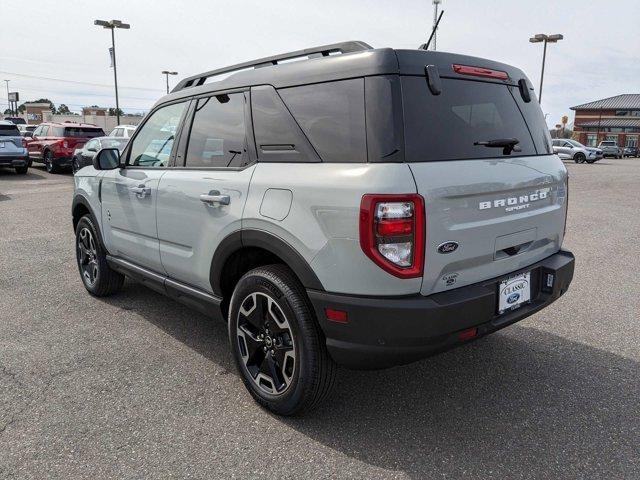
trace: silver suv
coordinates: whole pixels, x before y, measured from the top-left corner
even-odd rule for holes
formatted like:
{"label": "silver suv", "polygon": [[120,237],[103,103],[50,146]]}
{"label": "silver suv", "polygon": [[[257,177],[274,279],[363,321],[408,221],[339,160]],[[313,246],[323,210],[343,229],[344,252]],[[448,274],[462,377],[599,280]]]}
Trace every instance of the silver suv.
{"label": "silver suv", "polygon": [[572,139],[554,139],[552,142],[553,151],[562,159],[573,159],[577,163],[587,163],[591,164],[603,158],[603,153],[601,149],[586,146]]}
{"label": "silver suv", "polygon": [[154,106],[123,151],[103,148],[76,176],[72,209],[79,272],[87,290],[98,297],[112,294],[122,287],[125,275],[227,323],[231,350],[245,385],[256,401],[277,414],[292,415],[316,406],[330,391],[338,365],[373,370],[411,362],[479,338],[522,319],[551,304],[567,290],[573,276],[574,256],[562,248],[567,211],[567,172],[561,160],[552,152],[550,136],[529,80],[515,67],[479,58],[420,50],[373,49],[362,42],[346,42],[257,60],[188,77]]}

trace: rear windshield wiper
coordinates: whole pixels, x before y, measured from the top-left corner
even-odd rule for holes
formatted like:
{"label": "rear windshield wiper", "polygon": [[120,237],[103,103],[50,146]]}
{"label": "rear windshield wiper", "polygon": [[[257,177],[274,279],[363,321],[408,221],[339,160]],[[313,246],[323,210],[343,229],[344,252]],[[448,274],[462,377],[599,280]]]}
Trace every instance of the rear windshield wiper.
{"label": "rear windshield wiper", "polygon": [[495,139],[484,141],[478,141],[474,142],[474,145],[480,145],[485,146],[491,148],[503,148],[503,155],[510,155],[512,151],[518,152],[522,149],[518,146],[519,140],[515,138],[505,138],[503,139]]}

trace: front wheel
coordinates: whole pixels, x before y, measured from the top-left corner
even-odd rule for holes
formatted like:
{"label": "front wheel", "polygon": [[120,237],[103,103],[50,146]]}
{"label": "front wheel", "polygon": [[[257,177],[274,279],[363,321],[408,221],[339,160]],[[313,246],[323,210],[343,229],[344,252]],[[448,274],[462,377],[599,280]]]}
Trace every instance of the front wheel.
{"label": "front wheel", "polygon": [[123,275],[111,269],[108,264],[106,258],[106,253],[99,239],[97,230],[92,216],[88,214],[82,217],[78,223],[76,229],[76,252],[77,262],[82,281],[87,291],[93,295],[100,297],[107,296],[117,292],[123,286],[125,278]]}
{"label": "front wheel", "polygon": [[230,302],[228,327],[231,349],[238,369],[245,385],[256,402],[274,413],[282,415],[294,415],[314,408],[328,396],[335,380],[336,366],[327,351],[324,338],[310,306],[304,289],[292,272],[284,265],[273,265],[254,269],[243,276],[236,286]]}
{"label": "front wheel", "polygon": [[15,167],[15,170],[17,174],[26,174],[28,171],[28,164],[27,166],[17,167]]}
{"label": "front wheel", "polygon": [[77,158],[78,157],[74,157],[72,163],[72,169],[74,176],[80,168],[79,162]]}
{"label": "front wheel", "polygon": [[585,155],[581,153],[577,153],[574,157],[575,164],[576,163],[584,163],[586,159]]}

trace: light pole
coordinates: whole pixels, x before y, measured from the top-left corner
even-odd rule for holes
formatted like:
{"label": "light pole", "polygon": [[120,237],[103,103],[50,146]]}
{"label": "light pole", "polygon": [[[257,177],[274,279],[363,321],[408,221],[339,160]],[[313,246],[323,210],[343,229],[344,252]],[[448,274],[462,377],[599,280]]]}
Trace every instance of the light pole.
{"label": "light pole", "polygon": [[116,103],[116,109],[117,123],[120,124],[120,114],[118,94],[117,79],[116,53],[115,50],[115,39],[114,32],[115,28],[129,29],[131,25],[123,23],[119,20],[103,21],[105,20],[95,20],[94,25],[102,26],[103,28],[111,30],[112,48],[112,57],[114,72],[115,95]]}
{"label": "light pole", "polygon": [[538,98],[541,104],[543,81],[545,67],[546,55],[547,43],[556,43],[564,38],[562,34],[545,35],[547,34],[537,34],[532,37],[528,40],[532,43],[537,43],[544,42],[543,56],[540,83],[539,93]]}
{"label": "light pole", "polygon": [[174,71],[169,71],[165,70],[165,71],[160,72],[165,75],[166,79],[166,89],[167,95],[169,92],[169,79],[168,81],[169,75],[176,75],[179,73]]}
{"label": "light pole", "polygon": [[13,111],[13,107],[11,102],[9,99],[9,82],[10,80],[5,79],[4,81],[6,84],[7,94],[7,98],[10,112],[11,110],[11,112],[12,117],[14,115]]}
{"label": "light pole", "polygon": [[441,5],[442,0],[432,0],[432,3],[434,7],[433,32],[434,30],[433,37],[433,51],[436,51],[437,35],[438,14],[438,10],[440,3]]}

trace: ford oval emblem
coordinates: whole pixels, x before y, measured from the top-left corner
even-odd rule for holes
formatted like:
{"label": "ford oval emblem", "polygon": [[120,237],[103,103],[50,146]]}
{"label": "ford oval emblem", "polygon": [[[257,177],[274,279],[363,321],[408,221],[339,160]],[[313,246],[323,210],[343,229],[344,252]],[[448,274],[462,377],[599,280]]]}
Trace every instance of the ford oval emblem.
{"label": "ford oval emblem", "polygon": [[441,244],[437,247],[437,251],[442,254],[446,254],[454,252],[458,247],[459,245],[457,242],[453,241],[449,241]]}
{"label": "ford oval emblem", "polygon": [[516,302],[520,297],[520,293],[515,292],[517,293],[512,293],[506,300],[508,304],[512,304]]}

